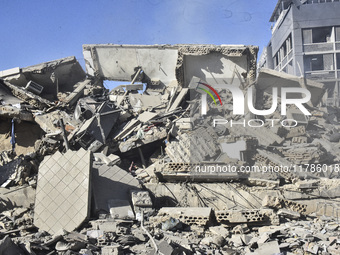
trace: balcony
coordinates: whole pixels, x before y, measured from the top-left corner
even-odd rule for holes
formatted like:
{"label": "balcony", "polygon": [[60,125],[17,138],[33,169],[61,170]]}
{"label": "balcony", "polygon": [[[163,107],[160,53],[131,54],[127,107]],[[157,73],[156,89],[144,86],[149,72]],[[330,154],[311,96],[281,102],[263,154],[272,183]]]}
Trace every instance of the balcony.
{"label": "balcony", "polygon": [[335,71],[329,70],[323,70],[319,71],[311,71],[305,72],[305,76],[307,79],[316,80],[326,80],[335,79]]}
{"label": "balcony", "polygon": [[314,43],[310,44],[304,44],[304,51],[305,53],[314,52],[333,51],[333,43]]}

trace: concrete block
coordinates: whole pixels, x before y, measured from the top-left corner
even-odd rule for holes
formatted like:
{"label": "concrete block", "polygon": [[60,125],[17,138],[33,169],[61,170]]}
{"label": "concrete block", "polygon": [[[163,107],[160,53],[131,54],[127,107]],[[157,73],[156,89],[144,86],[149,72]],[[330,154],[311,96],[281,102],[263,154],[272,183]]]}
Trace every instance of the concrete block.
{"label": "concrete block", "polygon": [[226,224],[245,223],[249,224],[250,223],[255,223],[260,224],[271,222],[271,219],[273,214],[273,210],[263,209],[244,209],[242,210],[223,210],[217,211],[215,212],[216,218],[218,222]]}
{"label": "concrete block", "polygon": [[201,207],[190,207],[186,208],[182,207],[164,207],[159,210],[158,215],[159,216],[169,216],[173,218],[178,219],[182,222],[189,225],[193,224],[205,226],[210,220],[211,214],[211,208]]}
{"label": "concrete block", "polygon": [[0,210],[3,211],[12,209],[17,206],[30,207],[31,204],[34,204],[35,196],[35,190],[30,186],[26,186],[28,187],[23,187],[18,189],[17,187],[12,187],[8,189],[6,188],[0,188],[0,197],[1,203]]}
{"label": "concrete block", "polygon": [[307,206],[303,204],[302,204],[292,201],[276,197],[268,196],[267,194],[262,201],[262,206],[265,207],[274,208],[278,210],[279,209],[286,208],[296,212],[298,212],[302,214],[305,214]]}

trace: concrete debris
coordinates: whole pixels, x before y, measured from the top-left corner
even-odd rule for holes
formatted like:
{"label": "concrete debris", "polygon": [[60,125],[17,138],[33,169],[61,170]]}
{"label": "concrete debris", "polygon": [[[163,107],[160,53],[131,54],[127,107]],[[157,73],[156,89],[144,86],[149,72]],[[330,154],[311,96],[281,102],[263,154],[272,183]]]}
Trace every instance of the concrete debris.
{"label": "concrete debris", "polygon": [[276,216],[271,209],[261,209],[259,210],[230,210],[216,211],[216,218],[218,222],[226,224],[234,224],[247,223],[249,224],[256,223],[257,225],[262,224],[271,224],[275,225],[279,222]]}
{"label": "concrete debris", "polygon": [[277,209],[286,208],[290,209],[293,211],[297,212],[302,213],[302,214],[306,212],[306,205],[300,204],[293,201],[291,201],[284,199],[276,197],[267,196],[263,199],[262,204],[263,207],[268,207]]}
{"label": "concrete debris", "polygon": [[89,215],[90,207],[90,192],[89,194],[90,182],[91,154],[87,151],[81,149],[77,151],[68,150],[64,155],[58,152],[50,156],[45,157],[39,168],[38,182],[37,187],[34,214],[34,224],[41,229],[51,234],[55,234],[61,230],[72,231],[78,227]]}
{"label": "concrete debris", "polygon": [[[268,70],[255,71],[258,47],[239,45],[83,45],[86,73],[73,56],[25,68],[14,68],[0,72],[0,254],[237,254],[338,254],[340,250],[340,166],[340,112],[338,108],[323,107],[321,99],[326,90],[324,84]],[[310,102],[295,106],[284,101],[284,89],[307,89],[311,92]],[[110,91],[103,86],[105,80],[125,81]],[[244,94],[249,102],[240,104],[242,97],[235,97],[236,93]],[[300,110],[304,108],[312,114],[307,116]],[[277,84],[277,93],[271,88]]]}

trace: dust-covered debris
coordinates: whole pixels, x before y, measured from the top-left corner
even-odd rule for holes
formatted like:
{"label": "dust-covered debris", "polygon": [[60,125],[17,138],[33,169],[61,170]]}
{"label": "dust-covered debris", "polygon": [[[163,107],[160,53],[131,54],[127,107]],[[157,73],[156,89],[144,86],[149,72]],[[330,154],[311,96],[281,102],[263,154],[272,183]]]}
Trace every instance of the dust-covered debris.
{"label": "dust-covered debris", "polygon": [[[321,98],[325,91],[324,84],[268,70],[261,70],[256,77],[256,60],[258,48],[253,46],[217,45],[83,45],[86,74],[75,58],[70,57],[25,68],[16,68],[0,72],[0,172],[0,254],[240,254],[336,254],[340,252],[340,229],[339,225],[340,197],[339,165],[340,109],[322,106]],[[306,89],[311,92],[311,100],[300,105],[284,102],[286,88]],[[115,80],[118,85],[110,91],[102,85],[105,80]],[[235,97],[237,92],[249,99],[245,108],[241,97]],[[312,115],[304,114],[301,109],[308,110]],[[118,84],[126,80],[129,84]]]}

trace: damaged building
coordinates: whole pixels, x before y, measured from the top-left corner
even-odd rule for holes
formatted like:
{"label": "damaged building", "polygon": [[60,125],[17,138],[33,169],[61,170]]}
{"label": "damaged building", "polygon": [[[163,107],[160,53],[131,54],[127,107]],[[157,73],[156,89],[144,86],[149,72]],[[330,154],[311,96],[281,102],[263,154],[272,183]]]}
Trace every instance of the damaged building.
{"label": "damaged building", "polygon": [[269,21],[273,23],[272,30],[272,36],[270,41],[261,54],[259,62],[259,67],[267,68],[286,73],[298,76],[303,76],[309,79],[324,83],[326,87],[326,92],[323,99],[323,104],[333,106],[339,106],[339,92],[340,78],[339,74],[340,62],[339,44],[340,40],[340,19],[338,14],[340,9],[340,2],[336,0],[278,0],[271,17]]}
{"label": "damaged building", "polygon": [[[86,73],[74,56],[25,68],[16,68],[0,72],[0,147],[0,197],[1,201],[0,222],[0,254],[276,254],[336,254],[340,252],[340,191],[339,170],[340,112],[338,108],[319,107],[327,88],[323,83],[267,69],[257,72],[256,66],[258,47],[238,45],[83,45]],[[310,99],[300,104],[286,103],[287,91],[310,91]],[[102,86],[106,80],[114,81],[118,85],[110,90]],[[303,101],[306,97],[298,93],[288,98]],[[280,113],[283,104],[286,114]],[[311,114],[304,115],[303,108]]]}

